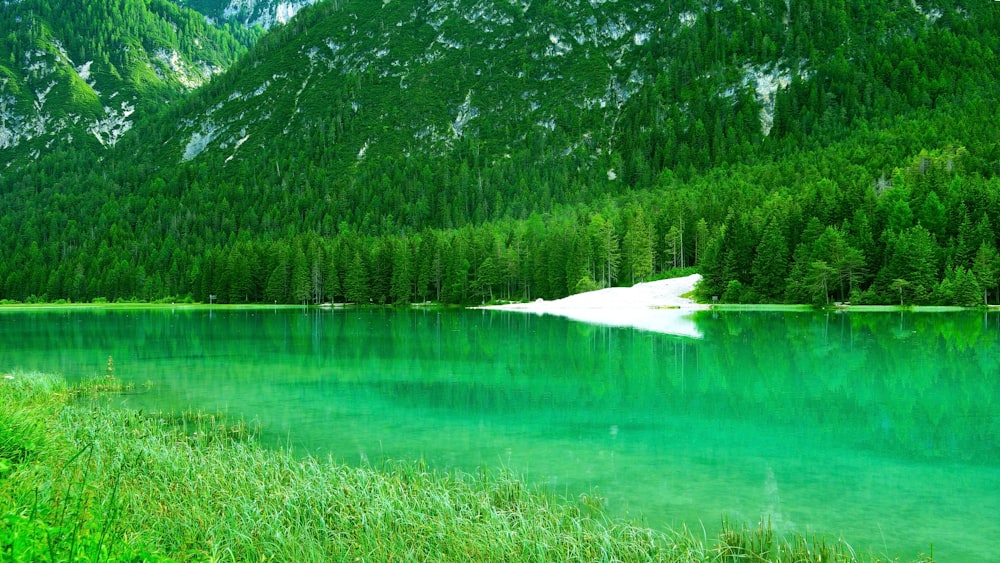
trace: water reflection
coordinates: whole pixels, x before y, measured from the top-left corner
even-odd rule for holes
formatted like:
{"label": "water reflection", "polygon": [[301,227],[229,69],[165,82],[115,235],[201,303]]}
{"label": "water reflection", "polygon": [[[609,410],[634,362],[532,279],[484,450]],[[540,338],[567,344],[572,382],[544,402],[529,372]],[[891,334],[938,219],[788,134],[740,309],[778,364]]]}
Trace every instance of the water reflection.
{"label": "water reflection", "polygon": [[763,417],[777,424],[805,425],[850,445],[919,458],[973,461],[996,463],[1000,458],[1000,412],[997,405],[1000,369],[1000,343],[997,324],[977,313],[894,314],[778,313],[699,314],[698,323],[707,335],[701,353],[706,371],[736,375],[721,382],[721,408],[738,416]]}
{"label": "water reflection", "polygon": [[675,308],[630,307],[625,309],[600,306],[588,308],[553,308],[536,311],[536,315],[549,315],[566,318],[573,321],[608,327],[630,328],[663,334],[693,338],[701,338],[702,334],[694,320],[694,311]]}
{"label": "water reflection", "polygon": [[260,421],[266,440],[353,463],[375,463],[384,458],[425,458],[432,466],[465,468],[505,465],[561,493],[575,495],[597,486],[615,513],[639,515],[657,527],[704,521],[710,531],[723,513],[737,519],[769,518],[777,529],[844,535],[856,543],[913,557],[933,541],[937,557],[950,561],[988,558],[1000,528],[993,515],[1000,513],[1000,419],[996,402],[1000,380],[1000,315],[993,313],[850,313],[700,312],[689,317],[701,340],[508,312],[277,309],[197,311],[0,312],[0,367],[54,371],[74,377],[100,373],[113,355],[118,377],[152,385],[153,392],[124,398],[127,405],[152,410],[219,409]]}

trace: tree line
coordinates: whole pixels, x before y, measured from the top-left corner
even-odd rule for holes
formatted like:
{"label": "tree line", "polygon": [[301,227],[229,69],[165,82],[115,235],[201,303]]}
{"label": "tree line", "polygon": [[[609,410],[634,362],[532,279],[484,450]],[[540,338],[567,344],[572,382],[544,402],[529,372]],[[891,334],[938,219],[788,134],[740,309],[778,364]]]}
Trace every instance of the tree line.
{"label": "tree line", "polygon": [[[373,235],[345,224],[336,234],[300,233],[268,239],[239,228],[194,252],[190,245],[198,236],[167,237],[149,246],[127,221],[112,221],[100,237],[93,236],[96,252],[69,248],[65,239],[55,246],[34,239],[0,263],[0,296],[17,301],[67,299],[152,300],[166,298],[222,303],[320,303],[405,304],[429,302],[466,305],[505,300],[551,299],[608,286],[627,285],[695,268],[705,276],[698,292],[705,301],[784,303],[950,304],[969,305],[997,302],[1000,268],[996,230],[1000,205],[1000,178],[984,178],[966,170],[974,160],[963,146],[920,153],[890,175],[872,180],[861,172],[859,183],[843,186],[798,162],[754,166],[706,176],[696,182],[665,183],[660,189],[589,205],[565,206],[521,220],[496,221],[454,229],[428,229],[392,235]],[[844,161],[841,147],[820,153],[820,165],[839,164],[840,173],[830,175],[844,181],[860,172]],[[761,188],[760,178],[794,171],[799,182],[783,190]],[[106,208],[128,212],[127,205]]]}

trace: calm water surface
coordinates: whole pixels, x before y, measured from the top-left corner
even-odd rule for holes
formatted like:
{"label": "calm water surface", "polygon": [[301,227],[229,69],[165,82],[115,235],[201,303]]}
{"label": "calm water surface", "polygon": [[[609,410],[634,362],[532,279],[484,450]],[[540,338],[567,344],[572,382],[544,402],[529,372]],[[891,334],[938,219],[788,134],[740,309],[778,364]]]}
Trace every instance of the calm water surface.
{"label": "calm water surface", "polygon": [[125,397],[125,405],[148,410],[221,410],[259,422],[264,440],[355,464],[420,457],[437,468],[505,467],[570,497],[597,490],[615,515],[639,517],[655,528],[687,526],[713,534],[723,514],[739,522],[769,518],[776,530],[844,537],[856,548],[911,558],[932,548],[939,561],[995,560],[1000,518],[1000,313],[845,313],[701,312],[683,320],[702,338],[680,337],[500,311],[270,310],[7,311],[0,313],[0,368],[58,372],[70,379],[103,373],[111,355],[118,378],[151,385],[149,392]]}

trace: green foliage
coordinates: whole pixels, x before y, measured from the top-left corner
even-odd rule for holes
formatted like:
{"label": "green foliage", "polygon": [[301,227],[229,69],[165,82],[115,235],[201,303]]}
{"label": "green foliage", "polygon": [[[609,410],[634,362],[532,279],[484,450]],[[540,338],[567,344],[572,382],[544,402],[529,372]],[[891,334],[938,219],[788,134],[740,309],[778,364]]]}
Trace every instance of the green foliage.
{"label": "green foliage", "polygon": [[983,293],[975,274],[960,266],[954,269],[949,269],[946,273],[945,279],[941,281],[934,296],[935,300],[941,303],[965,306],[975,306],[983,303]]}
{"label": "green foliage", "polygon": [[137,117],[157,112],[163,105],[176,101],[196,85],[210,80],[213,72],[230,66],[257,39],[254,32],[235,33],[235,29],[209,24],[202,15],[165,0],[24,0],[5,6],[0,25],[0,94],[4,123],[0,137],[0,152],[7,164],[17,168],[29,164],[41,151],[64,150],[73,147],[88,151],[113,145]]}
{"label": "green foliage", "polygon": [[[111,150],[53,148],[0,172],[0,300],[155,300],[178,295],[220,302],[480,303],[486,300],[555,298],[586,288],[636,283],[677,268],[696,267],[703,273],[702,297],[720,296],[737,280],[742,301],[821,303],[864,297],[873,303],[954,303],[954,291],[939,291],[949,272],[972,271],[985,302],[996,289],[1000,151],[995,141],[999,26],[993,6],[941,6],[941,16],[861,2],[762,3],[750,9],[730,3],[682,21],[670,5],[547,5],[526,10],[504,5],[470,22],[463,11],[441,21],[403,4],[321,2],[266,35],[225,73],[183,98],[177,83],[157,77],[147,53],[162,49],[227,68],[259,32],[209,26],[199,15],[163,1],[103,3],[24,0],[4,20],[0,65],[22,108],[32,87],[19,62],[36,45],[52,55],[58,38],[75,66],[92,59],[97,91],[127,91],[169,106],[159,112],[142,111],[134,129]],[[72,97],[100,114],[90,87],[78,80],[55,85],[49,98]],[[631,32],[574,38],[613,9]],[[764,99],[750,79],[763,75],[782,85]],[[773,109],[773,128],[760,119]]]}
{"label": "green foliage", "polygon": [[784,234],[778,221],[773,219],[767,226],[757,248],[752,268],[754,288],[758,291],[763,299],[769,301],[779,298],[782,294],[788,272],[788,249]]}
{"label": "green foliage", "polygon": [[[506,471],[470,475],[434,472],[419,463],[389,463],[379,468],[353,468],[260,447],[242,424],[231,424],[220,416],[191,413],[166,417],[71,402],[67,393],[52,392],[52,377],[17,373],[14,380],[0,379],[0,418],[16,410],[29,426],[40,426],[48,438],[39,448],[36,464],[0,475],[0,552],[7,561],[209,561],[407,559],[422,561],[741,561],[754,556],[776,561],[880,561],[878,557],[855,554],[846,543],[775,537],[768,524],[738,528],[727,521],[717,541],[710,543],[685,531],[664,533],[607,518],[600,498],[584,494],[579,500],[558,498],[529,487]],[[84,384],[78,393],[94,394],[107,383],[104,379]]]}
{"label": "green foliage", "polygon": [[976,254],[972,267],[972,271],[980,288],[983,290],[983,305],[989,305],[988,290],[997,288],[1000,278],[1000,254],[995,247],[991,246],[985,240],[980,246]]}
{"label": "green foliage", "polygon": [[738,280],[734,279],[727,284],[726,289],[723,293],[721,299],[725,303],[742,303],[745,290],[742,283]]}
{"label": "green foliage", "polygon": [[22,411],[15,410],[11,412],[4,412],[0,421],[0,478],[4,477],[19,465],[33,458],[39,448],[39,444],[44,444],[44,435],[41,428],[34,421],[26,420]]}
{"label": "green foliage", "polygon": [[[775,547],[775,540],[773,532],[769,526],[761,524],[755,529],[734,527],[726,517],[723,521],[722,530],[719,535],[719,554],[720,560],[729,563],[734,563],[747,560],[762,561],[773,561],[772,551]],[[835,559],[818,559],[822,560],[837,560]]]}
{"label": "green foliage", "polygon": [[589,274],[585,274],[577,283],[574,289],[573,293],[582,293],[594,291],[601,289],[597,282],[592,279]]}

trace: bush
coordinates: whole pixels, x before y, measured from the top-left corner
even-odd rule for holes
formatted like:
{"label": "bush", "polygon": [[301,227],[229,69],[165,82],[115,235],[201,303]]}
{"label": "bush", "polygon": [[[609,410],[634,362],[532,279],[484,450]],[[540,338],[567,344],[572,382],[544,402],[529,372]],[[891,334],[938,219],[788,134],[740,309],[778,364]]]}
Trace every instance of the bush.
{"label": "bush", "polygon": [[743,286],[741,282],[737,280],[731,280],[728,284],[726,289],[721,298],[724,303],[742,303]]}
{"label": "bush", "polygon": [[594,291],[599,290],[600,286],[589,275],[585,275],[584,277],[579,280],[574,289],[574,293],[576,294]]}

